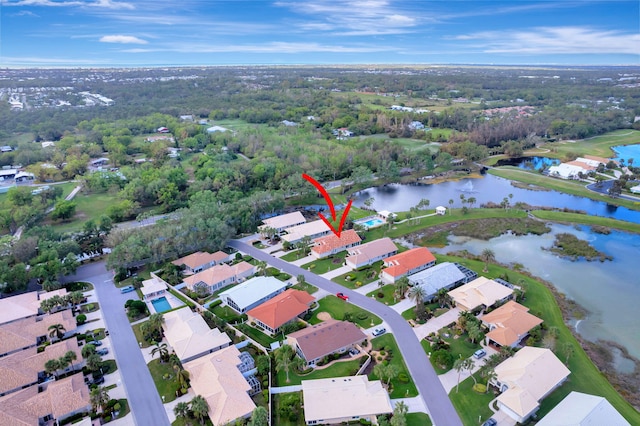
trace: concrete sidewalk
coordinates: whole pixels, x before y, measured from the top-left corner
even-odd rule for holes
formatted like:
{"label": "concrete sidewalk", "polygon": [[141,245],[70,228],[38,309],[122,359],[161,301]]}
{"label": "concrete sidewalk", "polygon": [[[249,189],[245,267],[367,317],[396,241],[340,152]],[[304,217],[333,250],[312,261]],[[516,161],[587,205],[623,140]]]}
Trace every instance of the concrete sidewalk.
{"label": "concrete sidewalk", "polygon": [[322,277],[327,279],[330,280],[335,277],[345,274],[352,271],[351,267],[346,266],[342,266],[342,267],[336,269],[325,273],[321,275]]}
{"label": "concrete sidewalk", "polygon": [[433,332],[437,333],[437,331],[446,326],[452,323],[457,321],[460,311],[460,309],[456,307],[451,309],[442,315],[441,316],[432,318],[424,324],[417,327],[414,327],[414,331],[419,340],[421,340],[428,335]]}

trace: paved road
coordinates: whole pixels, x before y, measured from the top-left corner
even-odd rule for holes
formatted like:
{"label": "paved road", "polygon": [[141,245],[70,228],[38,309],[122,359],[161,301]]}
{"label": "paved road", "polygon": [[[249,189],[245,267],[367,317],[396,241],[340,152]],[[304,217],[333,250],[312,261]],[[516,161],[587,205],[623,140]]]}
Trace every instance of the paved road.
{"label": "paved road", "polygon": [[106,326],[110,333],[113,349],[119,370],[121,374],[135,423],[139,426],[156,426],[171,425],[150,373],[146,365],[136,339],[124,310],[124,303],[132,294],[121,294],[118,288],[113,285],[111,272],[107,271],[104,262],[97,262],[81,266],[75,275],[64,277],[64,282],[77,281],[88,281],[94,285]]}
{"label": "paved road", "polygon": [[[609,195],[608,191],[612,187],[614,180],[609,180],[599,183],[601,184],[595,183],[587,184],[586,188],[594,192],[599,193],[605,195]],[[625,195],[622,194],[615,198],[619,198],[624,199],[632,201],[640,201],[640,197]]]}
{"label": "paved road", "polygon": [[441,426],[462,426],[461,422],[439,379],[429,361],[412,328],[400,315],[390,308],[376,301],[356,292],[301,268],[290,264],[280,259],[275,258],[247,244],[237,240],[231,240],[228,245],[284,271],[295,277],[302,274],[307,282],[331,293],[344,292],[349,298],[349,302],[378,315],[392,331],[412,377],[428,410],[434,425]]}

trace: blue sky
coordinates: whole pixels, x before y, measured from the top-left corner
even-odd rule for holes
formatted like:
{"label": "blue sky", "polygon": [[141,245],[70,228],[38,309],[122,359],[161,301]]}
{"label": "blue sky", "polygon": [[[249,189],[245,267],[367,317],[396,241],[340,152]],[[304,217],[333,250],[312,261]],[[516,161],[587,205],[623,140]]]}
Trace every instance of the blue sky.
{"label": "blue sky", "polygon": [[640,65],[640,1],[594,1],[550,0],[546,1],[368,0],[225,0],[0,0],[0,66],[169,66],[192,65],[279,64],[477,64]]}

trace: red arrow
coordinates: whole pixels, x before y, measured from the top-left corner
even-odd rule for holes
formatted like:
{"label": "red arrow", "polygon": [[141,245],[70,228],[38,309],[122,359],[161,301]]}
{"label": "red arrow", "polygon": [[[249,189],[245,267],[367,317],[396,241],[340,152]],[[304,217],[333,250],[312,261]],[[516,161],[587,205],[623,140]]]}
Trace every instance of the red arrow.
{"label": "red arrow", "polygon": [[[332,199],[328,193],[320,183],[310,176],[306,174],[302,174],[302,177],[313,185],[323,196],[329,207],[331,212],[332,220],[335,221],[336,219],[336,214],[334,205]],[[353,200],[350,200],[347,205],[341,217],[339,226],[337,230],[334,227],[322,214],[323,213],[318,213],[320,217],[329,227],[336,236],[340,238],[341,233],[349,211],[352,204]]]}

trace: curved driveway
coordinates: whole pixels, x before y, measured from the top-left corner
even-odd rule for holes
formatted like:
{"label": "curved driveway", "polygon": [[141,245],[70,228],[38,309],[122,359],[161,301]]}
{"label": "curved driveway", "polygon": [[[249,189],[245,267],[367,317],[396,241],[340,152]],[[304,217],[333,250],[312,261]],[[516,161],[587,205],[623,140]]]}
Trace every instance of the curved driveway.
{"label": "curved driveway", "polygon": [[92,283],[95,289],[106,326],[110,333],[112,347],[125,388],[132,414],[136,425],[143,426],[158,426],[171,425],[150,373],[147,367],[130,324],[124,310],[124,304],[131,294],[121,294],[118,288],[114,286],[111,273],[105,268],[105,262],[97,262],[81,266],[74,275],[64,277],[64,282],[79,281],[84,281]]}
{"label": "curved driveway", "polygon": [[461,421],[450,400],[428,359],[412,328],[401,315],[385,305],[306,270],[274,257],[241,241],[231,240],[228,245],[282,270],[295,277],[302,274],[307,282],[322,289],[333,293],[342,292],[349,297],[349,302],[375,314],[385,321],[388,326],[392,331],[412,377],[428,410],[434,425],[441,426],[462,426]]}

